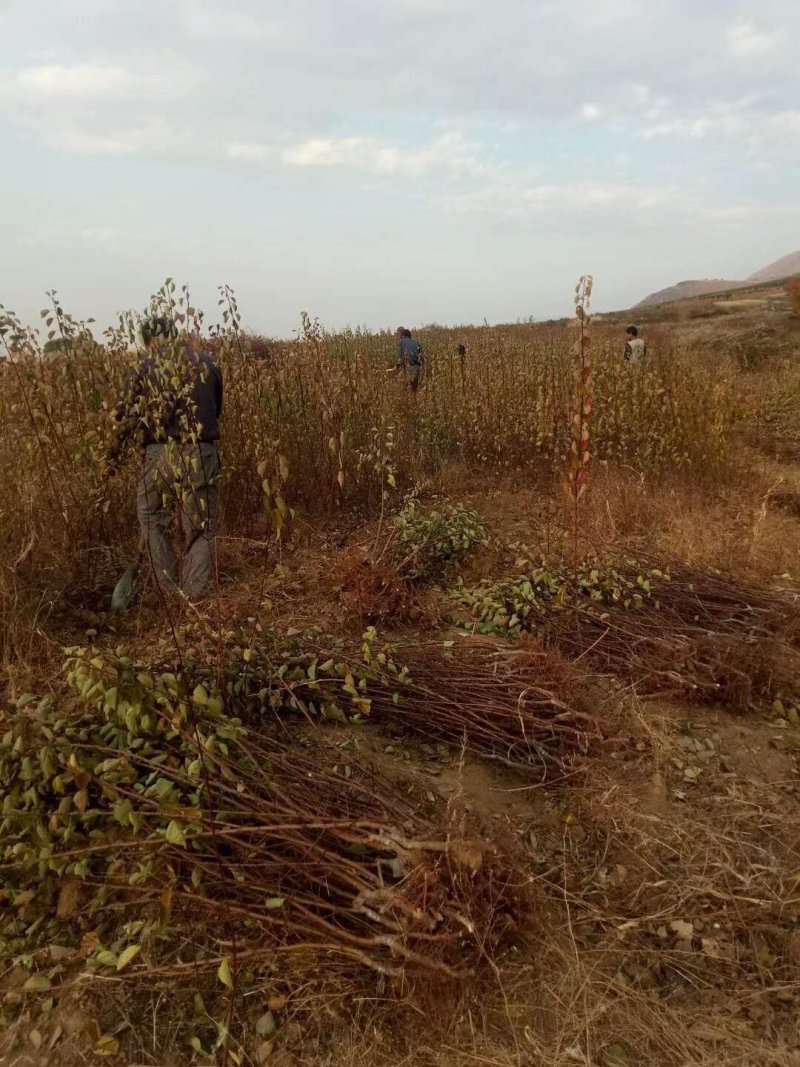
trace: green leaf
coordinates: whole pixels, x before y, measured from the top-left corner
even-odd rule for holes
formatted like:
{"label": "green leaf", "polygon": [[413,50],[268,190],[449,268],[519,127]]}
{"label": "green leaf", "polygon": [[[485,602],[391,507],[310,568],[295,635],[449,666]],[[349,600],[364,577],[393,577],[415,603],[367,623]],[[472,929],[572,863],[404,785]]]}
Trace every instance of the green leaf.
{"label": "green leaf", "polygon": [[123,970],[138,955],[141,950],[141,945],[137,944],[131,944],[124,949],[120,955],[117,964],[117,971]]}
{"label": "green leaf", "polygon": [[118,960],[117,955],[113,952],[109,950],[100,950],[94,957],[95,961],[102,966],[109,967],[116,967]]}
{"label": "green leaf", "polygon": [[49,990],[51,986],[50,980],[43,974],[34,974],[27,979],[23,986],[24,991],[41,992]]}
{"label": "green leaf", "polygon": [[217,976],[223,985],[232,990],[234,985],[230,962],[228,958],[224,958],[219,965],[217,972]]}
{"label": "green leaf", "polygon": [[186,847],[186,838],[182,827],[177,821],[173,820],[168,824],[165,835],[167,842],[176,846]]}
{"label": "green leaf", "polygon": [[266,898],[265,904],[265,908],[269,910],[276,910],[282,908],[285,903],[285,898],[279,897]]}
{"label": "green leaf", "polygon": [[207,706],[209,701],[208,694],[204,686],[199,683],[195,688],[193,694],[193,699],[194,703],[200,706]]}

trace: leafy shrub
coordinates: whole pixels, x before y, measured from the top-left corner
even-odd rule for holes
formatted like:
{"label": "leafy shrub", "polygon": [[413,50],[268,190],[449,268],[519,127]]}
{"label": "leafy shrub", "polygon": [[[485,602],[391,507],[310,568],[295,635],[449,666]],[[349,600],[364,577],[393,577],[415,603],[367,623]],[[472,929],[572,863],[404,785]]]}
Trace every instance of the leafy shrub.
{"label": "leafy shrub", "polygon": [[395,520],[397,551],[403,558],[403,571],[409,578],[436,577],[449,565],[465,557],[477,544],[484,543],[488,536],[488,528],[476,513],[460,505],[446,505],[440,510],[422,508],[416,498],[411,497]]}

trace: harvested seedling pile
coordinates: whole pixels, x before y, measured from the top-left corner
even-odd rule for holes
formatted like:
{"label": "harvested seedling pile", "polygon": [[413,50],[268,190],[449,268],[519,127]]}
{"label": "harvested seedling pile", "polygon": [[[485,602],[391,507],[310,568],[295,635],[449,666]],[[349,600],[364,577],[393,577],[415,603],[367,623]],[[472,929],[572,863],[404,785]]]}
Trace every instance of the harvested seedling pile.
{"label": "harvested seedling pile", "polygon": [[[130,982],[178,980],[185,974],[214,988],[244,988],[280,967],[325,956],[327,967],[376,970],[408,987],[418,977],[445,979],[464,976],[497,951],[510,928],[531,910],[530,889],[511,850],[476,839],[462,813],[452,807],[414,808],[387,779],[378,778],[350,745],[343,749],[306,721],[321,718],[360,720],[375,706],[379,713],[392,709],[407,726],[447,737],[502,753],[520,765],[528,754],[542,762],[546,746],[578,745],[583,727],[569,709],[539,685],[538,664],[486,649],[461,664],[428,654],[417,661],[438,674],[443,664],[454,687],[441,697],[430,674],[417,683],[369,633],[360,654],[334,656],[229,643],[230,660],[172,671],[168,662],[144,665],[124,654],[71,649],[65,671],[81,707],[66,719],[51,704],[26,695],[8,719],[0,750],[2,806],[0,829],[6,908],[0,932],[4,954],[26,969],[25,989],[31,993],[66,983],[79,972]],[[55,961],[47,950],[53,942],[64,948]]]}
{"label": "harvested seedling pile", "polygon": [[474,588],[457,587],[452,596],[470,613],[456,622],[484,633],[535,633],[572,656],[585,657],[594,665],[635,682],[641,693],[677,693],[703,700],[724,700],[741,709],[771,695],[775,688],[790,687],[795,673],[800,625],[800,606],[781,596],[750,587],[732,577],[679,565],[656,567],[652,561],[624,559],[612,563],[588,562],[576,567],[535,565],[524,559],[522,573],[496,582],[487,581]]}
{"label": "harvested seedling pile", "polygon": [[476,642],[450,648],[437,644],[403,648],[403,659],[411,674],[399,688],[399,699],[388,699],[386,686],[376,692],[372,702],[372,716],[379,720],[387,719],[426,738],[463,744],[487,757],[520,769],[538,769],[543,776],[549,768],[564,771],[576,753],[585,753],[602,734],[602,725],[596,713],[589,714],[586,684],[581,676],[554,651],[509,650],[492,643]]}

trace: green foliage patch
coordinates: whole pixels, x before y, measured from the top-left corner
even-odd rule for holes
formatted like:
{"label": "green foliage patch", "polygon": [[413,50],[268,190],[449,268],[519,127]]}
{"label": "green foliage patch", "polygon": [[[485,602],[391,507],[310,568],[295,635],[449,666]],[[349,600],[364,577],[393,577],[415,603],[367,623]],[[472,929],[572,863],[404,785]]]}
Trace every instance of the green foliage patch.
{"label": "green foliage patch", "polygon": [[452,564],[463,559],[478,545],[486,542],[489,529],[476,512],[461,505],[444,504],[441,508],[424,509],[416,498],[411,497],[395,520],[397,553],[403,558],[405,576],[414,579],[439,577]]}

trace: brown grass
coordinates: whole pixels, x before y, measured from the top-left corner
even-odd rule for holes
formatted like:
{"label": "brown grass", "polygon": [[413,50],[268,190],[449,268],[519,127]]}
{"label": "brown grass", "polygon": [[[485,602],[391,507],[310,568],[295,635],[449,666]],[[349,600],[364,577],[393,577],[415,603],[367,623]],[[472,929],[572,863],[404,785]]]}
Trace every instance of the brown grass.
{"label": "brown grass", "polygon": [[[263,343],[230,330],[218,343],[229,383],[221,583],[210,606],[169,612],[148,593],[138,613],[118,620],[105,612],[109,588],[135,542],[132,518],[133,464],[115,484],[102,481],[100,459],[108,430],[107,409],[129,357],[119,342],[103,349],[74,334],[65,354],[44,364],[19,344],[0,371],[0,597],[5,727],[19,717],[11,702],[25,689],[68,705],[57,671],[61,643],[93,641],[103,655],[124,640],[148,664],[179,655],[204,667],[253,632],[306,636],[350,656],[353,630],[373,621],[387,630],[411,677],[397,706],[388,689],[374,701],[371,724],[293,730],[291,745],[263,751],[264,780],[243,781],[231,801],[259,811],[227,871],[210,852],[202,857],[215,890],[201,905],[171,854],[176,890],[170,935],[124,976],[57,978],[49,1014],[43,996],[21,989],[29,969],[17,944],[5,948],[0,986],[8,1062],[86,1063],[101,1032],[119,1036],[122,1063],[189,1063],[188,1035],[196,1029],[207,1047],[230,1024],[246,1064],[428,1065],[782,1067],[797,1064],[800,973],[796,925],[799,824],[794,727],[759,710],[733,718],[728,707],[636,701],[632,687],[642,668],[623,639],[617,659],[601,663],[576,646],[577,667],[530,638],[516,650],[442,629],[434,595],[399,577],[390,558],[375,550],[377,517],[385,524],[408,487],[465,501],[491,524],[493,538],[460,566],[471,581],[502,572],[520,543],[559,559],[574,556],[572,512],[561,492],[571,371],[568,331],[560,326],[461,330],[469,355],[463,370],[454,352],[455,335],[437,328],[423,337],[432,369],[416,399],[383,374],[392,359],[390,338],[357,334],[328,336],[308,320],[299,341]],[[746,309],[724,321],[684,323],[674,332],[651,330],[654,366],[639,379],[619,368],[617,332],[595,324],[595,442],[588,492],[580,502],[580,553],[668,558],[694,583],[715,566],[730,574],[729,603],[769,603],[798,594],[795,467],[749,452],[744,425],[792,443],[794,371],[763,351],[792,337],[756,330]],[[372,938],[368,963],[287,937],[279,953],[262,914],[257,924],[222,922],[224,904],[258,909],[268,893],[265,828],[281,806],[265,784],[287,759],[294,767],[290,797],[308,823],[335,814],[357,787],[368,810],[388,813],[407,865],[403,879],[389,887],[362,853],[335,849],[327,888],[316,882],[313,924],[339,924],[326,909],[335,899],[350,948],[354,932]],[[772,668],[768,654],[736,639],[727,647],[725,700],[744,705]],[[278,474],[282,455],[290,472],[282,490],[298,514],[279,543],[264,506],[257,463]],[[120,903],[78,912],[65,894],[59,935],[120,930]],[[285,858],[293,861],[289,889],[308,894],[309,858],[325,845],[286,829]],[[232,997],[213,973],[234,929],[242,953],[241,989]],[[374,893],[379,918],[361,913],[345,883],[353,877]],[[255,1036],[256,1021],[271,1004],[279,1030],[270,1040]],[[158,908],[159,882],[139,892],[138,910]],[[658,635],[668,673],[680,652]],[[261,953],[253,982],[244,969],[249,949]],[[376,939],[394,922],[400,951]],[[719,330],[736,333],[720,357]],[[332,765],[352,768],[342,788]],[[443,940],[427,943],[430,921]],[[193,962],[202,943],[208,966]]]}

